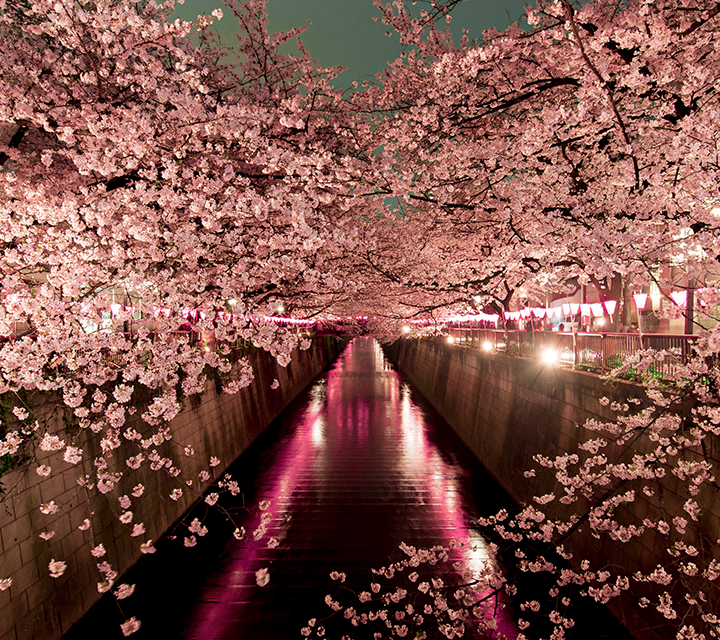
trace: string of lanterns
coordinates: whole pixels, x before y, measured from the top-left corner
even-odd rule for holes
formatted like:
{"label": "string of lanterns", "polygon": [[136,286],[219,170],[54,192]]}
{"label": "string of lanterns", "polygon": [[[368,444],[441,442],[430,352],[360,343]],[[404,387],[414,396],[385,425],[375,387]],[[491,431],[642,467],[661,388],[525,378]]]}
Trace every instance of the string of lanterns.
{"label": "string of lanterns", "polygon": [[[504,311],[503,316],[506,321],[529,320],[530,318],[551,320],[555,317],[561,319],[575,316],[579,313],[584,317],[592,317],[599,318],[607,314],[612,318],[618,307],[619,300],[609,300],[604,302],[588,303],[580,303],[572,302],[550,307],[526,307],[520,310],[512,311]],[[483,321],[497,324],[500,318],[498,314],[488,314],[481,313],[469,315],[457,315],[447,318],[447,322],[470,322]],[[638,309],[643,310],[649,297],[652,301],[653,308],[659,308],[661,298],[660,294],[634,293],[633,298]],[[678,307],[684,308],[687,303],[687,290],[680,290],[669,293],[670,297]]]}
{"label": "string of lanterns", "polygon": [[618,302],[616,299],[602,303],[565,303],[561,305],[549,308],[537,307],[527,307],[519,311],[505,311],[504,316],[506,320],[511,320],[528,319],[532,316],[538,319],[546,319],[550,320],[554,317],[563,318],[574,316],[580,313],[584,316],[602,317],[606,313],[612,317],[616,310]]}

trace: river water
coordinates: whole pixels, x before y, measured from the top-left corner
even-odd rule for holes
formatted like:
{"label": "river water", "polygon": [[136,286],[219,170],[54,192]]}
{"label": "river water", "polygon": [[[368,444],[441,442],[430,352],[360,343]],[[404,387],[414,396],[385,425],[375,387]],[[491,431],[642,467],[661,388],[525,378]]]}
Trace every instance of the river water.
{"label": "river water", "polygon": [[[273,518],[262,541],[229,539],[215,566],[208,572],[201,591],[184,628],[182,638],[204,640],[215,638],[271,639],[300,638],[300,630],[311,617],[321,619],[331,613],[323,598],[338,587],[328,576],[331,571],[346,572],[349,583],[363,583],[369,590],[370,570],[407,557],[397,548],[401,541],[419,548],[450,544],[451,540],[470,542],[475,549],[465,551],[471,569],[486,562],[486,542],[470,524],[481,513],[475,496],[483,496],[483,514],[501,507],[506,498],[440,418],[424,403],[384,358],[380,345],[371,339],[357,338],[351,342],[330,371],[315,382],[300,401],[284,416],[277,439],[263,452],[253,493],[256,500],[269,500]],[[261,589],[256,585],[256,571],[267,566],[271,582]],[[257,527],[259,512],[247,515],[247,530]],[[514,625],[501,613],[501,622],[511,633]],[[279,546],[270,549],[264,540],[275,537]]]}
{"label": "river water", "polygon": [[[328,372],[318,378],[228,470],[242,486],[242,497],[220,502],[233,515],[234,523],[203,505],[186,520],[186,524],[197,514],[210,529],[194,548],[184,549],[181,541],[188,533],[185,526],[178,527],[177,538],[158,542],[158,553],[143,558],[124,578],[123,582],[137,582],[136,595],[121,603],[126,616],[136,615],[143,623],[135,638],[199,640],[301,640],[301,630],[314,618],[328,629],[327,637],[339,639],[344,632],[357,640],[374,637],[370,625],[354,628],[339,614],[327,619],[333,612],[324,601],[326,594],[338,599],[339,582],[329,578],[333,570],[347,574],[346,585],[359,593],[376,580],[370,571],[407,558],[399,548],[401,542],[420,548],[464,542],[469,548],[455,551],[472,571],[481,571],[487,561],[487,541],[472,522],[514,505],[440,416],[385,358],[379,344],[370,338],[354,338]],[[120,637],[114,600],[104,597],[65,638],[71,640],[93,637]],[[511,606],[497,612],[498,629],[514,639],[518,633]],[[258,541],[252,537],[265,513],[268,521],[264,535]],[[575,637],[620,637],[611,623],[612,632],[596,635],[586,631]],[[246,528],[248,535],[240,541],[231,536],[235,524]],[[257,586],[257,571],[268,569],[268,585]],[[590,628],[596,628],[596,611],[592,611]],[[270,502],[265,510],[258,509],[263,500]],[[464,638],[477,637],[468,628]],[[358,609],[357,595],[351,596]]]}

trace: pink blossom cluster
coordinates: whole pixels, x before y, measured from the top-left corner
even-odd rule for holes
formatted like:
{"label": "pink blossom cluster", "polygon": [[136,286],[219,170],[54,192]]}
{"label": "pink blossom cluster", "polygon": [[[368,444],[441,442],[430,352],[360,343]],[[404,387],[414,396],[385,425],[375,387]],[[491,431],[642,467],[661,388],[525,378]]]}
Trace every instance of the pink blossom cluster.
{"label": "pink blossom cluster", "polygon": [[[367,589],[356,591],[345,573],[336,571],[330,572],[330,579],[338,583],[338,593],[325,595],[325,603],[332,612],[329,617],[339,616],[350,629],[365,627],[373,631],[373,638],[392,638],[401,637],[427,638],[438,629],[442,637],[452,638],[460,637],[478,630],[488,637],[505,637],[498,629],[496,614],[505,607],[505,598],[516,591],[508,584],[493,557],[489,558],[481,570],[469,566],[467,552],[472,551],[470,543],[451,541],[450,545],[421,549],[403,543],[399,546],[405,555],[404,559],[384,567],[372,569],[374,579]],[[326,629],[313,617],[300,632],[305,637],[322,638]]]}
{"label": "pink blossom cluster", "polygon": [[[17,458],[22,451],[37,451],[34,468],[41,478],[82,463],[77,492],[105,496],[112,505],[123,490],[140,500],[145,488],[130,478],[147,467],[177,483],[163,499],[197,499],[222,510],[219,491],[240,492],[232,478],[194,490],[215,477],[216,457],[200,477],[183,471],[193,445],[176,442],[167,423],[212,383],[229,394],[251,385],[254,374],[243,349],[262,348],[286,367],[296,350],[310,348],[309,323],[332,331],[373,334],[382,341],[435,334],[441,318],[488,311],[503,320],[512,302],[584,285],[604,296],[619,273],[636,287],[653,284],[671,301],[678,264],[688,273],[707,274],[704,314],[713,314],[720,297],[712,276],[720,245],[717,221],[717,165],[720,71],[717,8],[713,3],[632,0],[628,3],[541,1],[526,10],[527,31],[514,24],[503,34],[490,30],[479,45],[446,29],[455,2],[434,2],[417,14],[402,2],[376,3],[380,21],[398,35],[406,50],[376,80],[366,80],[346,95],[331,86],[339,68],[319,68],[302,46],[294,56],[283,48],[304,29],[271,36],[261,0],[227,0],[227,16],[218,10],[193,22],[169,19],[172,2],[38,0],[4,4],[0,21],[0,337],[0,395],[12,398],[12,423],[0,439],[0,455]],[[599,417],[582,426],[594,438],[561,456],[538,452],[527,479],[551,478],[528,507],[482,520],[509,543],[571,543],[581,531],[616,544],[662,540],[663,568],[685,596],[663,589],[648,566],[626,587],[636,568],[567,571],[556,559],[528,553],[519,561],[526,570],[550,572],[565,590],[572,584],[601,601],[639,587],[650,611],[677,623],[680,636],[711,635],[700,577],[717,580],[717,547],[705,545],[703,506],[718,474],[706,444],[720,434],[719,326],[702,334],[695,349],[662,384],[653,373],[660,363],[679,360],[681,353],[644,349],[624,360],[610,378],[632,373],[644,389],[642,398],[598,402]],[[404,565],[387,565],[377,580],[405,578],[428,602],[403,612],[400,591],[361,591],[372,599],[341,607],[351,624],[379,624],[381,634],[408,635],[428,616],[446,638],[460,635],[468,615],[490,635],[493,621],[474,605],[451,601],[419,568],[451,559],[450,550],[414,550]],[[72,424],[62,430],[24,394],[62,399]],[[221,18],[243,24],[232,51],[216,39],[208,27]],[[132,537],[145,534],[124,500],[118,515]],[[563,610],[552,609],[553,637],[562,637],[570,623]],[[263,539],[273,519],[264,505],[252,538]],[[187,546],[196,544],[204,525],[191,523]],[[66,506],[50,501],[39,508],[49,518]],[[68,566],[53,559],[49,573],[59,578]],[[132,617],[120,627],[127,636],[141,624]],[[487,575],[486,588],[500,590],[498,574]],[[675,301],[668,314],[688,313]],[[100,569],[106,591],[114,579]],[[140,551],[156,550],[149,539]]]}

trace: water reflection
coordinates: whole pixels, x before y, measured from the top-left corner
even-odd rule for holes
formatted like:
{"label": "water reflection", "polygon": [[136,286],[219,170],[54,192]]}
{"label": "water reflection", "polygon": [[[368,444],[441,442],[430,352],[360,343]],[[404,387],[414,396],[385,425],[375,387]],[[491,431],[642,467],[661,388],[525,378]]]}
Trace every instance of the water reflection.
{"label": "water reflection", "polygon": [[[378,344],[371,339],[354,339],[328,374],[313,385],[304,401],[286,419],[279,437],[264,455],[253,489],[258,500],[271,500],[273,519],[262,541],[229,539],[217,566],[207,575],[203,591],[184,630],[184,638],[245,638],[281,639],[297,637],[308,618],[330,613],[322,600],[332,586],[327,574],[334,569],[348,573],[348,582],[362,579],[368,585],[369,570],[404,558],[398,549],[400,541],[418,547],[449,544],[454,540],[470,543],[462,552],[473,571],[481,573],[487,560],[486,542],[469,525],[478,515],[471,473],[457,458],[467,455],[454,440],[449,446],[437,428],[448,429],[442,422],[437,427],[428,422],[427,409],[418,405],[409,386],[386,361]],[[262,589],[255,586],[255,571],[269,566],[271,583]],[[249,531],[258,525],[259,514],[253,514],[245,525]],[[513,637],[513,621],[501,618],[500,623]],[[279,541],[278,548],[268,548],[267,541],[271,537]]]}

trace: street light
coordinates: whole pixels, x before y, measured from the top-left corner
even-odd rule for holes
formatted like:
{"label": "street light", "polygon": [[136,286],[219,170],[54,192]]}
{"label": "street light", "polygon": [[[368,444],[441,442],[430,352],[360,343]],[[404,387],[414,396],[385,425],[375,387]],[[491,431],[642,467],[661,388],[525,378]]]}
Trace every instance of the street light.
{"label": "street light", "polygon": [[648,295],[643,293],[636,293],[632,295],[635,302],[638,314],[638,328],[640,333],[642,333],[642,311],[645,307]]}
{"label": "street light", "polygon": [[633,298],[636,305],[638,316],[638,330],[640,338],[640,348],[643,349],[642,330],[642,310],[644,309],[647,299],[648,295],[643,293],[637,293],[633,294]]}

